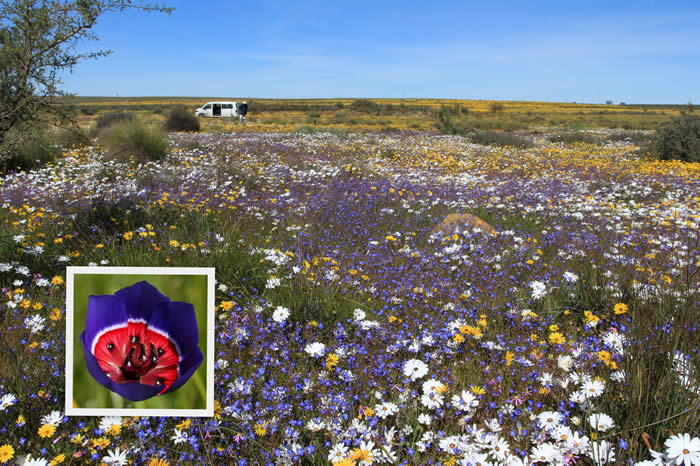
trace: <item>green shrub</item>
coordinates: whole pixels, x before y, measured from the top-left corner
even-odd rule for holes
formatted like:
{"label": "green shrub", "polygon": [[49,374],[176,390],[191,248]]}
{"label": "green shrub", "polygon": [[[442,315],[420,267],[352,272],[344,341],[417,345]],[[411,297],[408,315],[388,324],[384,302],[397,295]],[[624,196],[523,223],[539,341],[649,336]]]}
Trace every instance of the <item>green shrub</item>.
{"label": "green shrub", "polygon": [[500,102],[492,102],[489,106],[489,110],[494,113],[499,113],[503,111],[504,109],[504,104]]}
{"label": "green shrub", "polygon": [[449,107],[441,106],[437,113],[437,129],[441,134],[464,135],[466,128],[465,126],[453,120],[451,116],[455,113]]}
{"label": "green shrub", "polygon": [[103,130],[99,139],[100,144],[105,148],[107,158],[126,161],[132,157],[138,162],[143,162],[163,159],[168,154],[169,144],[167,135],[162,129],[155,127],[149,127],[139,120],[118,122]]}
{"label": "green shrub", "polygon": [[533,146],[533,142],[528,139],[514,134],[502,132],[490,131],[476,131],[469,133],[468,137],[472,143],[483,145],[499,146],[506,147],[504,146],[523,148],[528,148]]}
{"label": "green shrub", "polygon": [[95,127],[97,131],[99,131],[112,125],[118,122],[128,121],[132,121],[135,119],[135,115],[133,113],[125,112],[121,110],[113,110],[99,115],[95,122]]}
{"label": "green shrub", "polygon": [[363,113],[375,113],[379,111],[380,107],[377,103],[371,101],[366,99],[358,99],[351,102],[350,109],[353,111]]}
{"label": "green shrub", "polygon": [[170,131],[196,132],[200,130],[200,123],[198,118],[184,106],[179,105],[171,108],[166,121],[166,128]]}
{"label": "green shrub", "polygon": [[679,160],[687,162],[700,162],[700,118],[690,115],[684,112],[680,117],[672,118],[671,122],[661,127],[658,131],[652,146],[653,153],[661,160]]}
{"label": "green shrub", "polygon": [[58,131],[53,138],[56,144],[64,148],[74,148],[86,146],[91,142],[87,135],[77,128],[65,128]]}
{"label": "green shrub", "polygon": [[597,144],[601,142],[601,139],[592,134],[576,131],[562,133],[551,135],[546,138],[551,142],[568,144],[577,143]]}
{"label": "green shrub", "polygon": [[60,149],[47,134],[42,134],[26,140],[20,143],[7,159],[0,160],[0,173],[5,173],[16,170],[25,171],[36,169],[53,160],[60,154]]}
{"label": "green shrub", "polygon": [[298,134],[313,134],[317,132],[317,130],[311,126],[307,125],[300,125],[295,128],[294,132]]}
{"label": "green shrub", "polygon": [[641,131],[626,131],[628,132],[613,133],[606,136],[606,140],[611,142],[622,141],[632,142],[634,144],[638,146],[642,146],[647,145],[652,141],[653,137],[648,133]]}

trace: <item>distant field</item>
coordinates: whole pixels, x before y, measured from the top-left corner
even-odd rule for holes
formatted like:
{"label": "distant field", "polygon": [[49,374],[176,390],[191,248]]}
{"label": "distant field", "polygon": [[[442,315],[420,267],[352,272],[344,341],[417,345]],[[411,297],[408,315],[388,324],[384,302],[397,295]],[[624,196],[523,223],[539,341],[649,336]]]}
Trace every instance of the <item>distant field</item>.
{"label": "distant field", "polygon": [[[119,109],[144,113],[162,114],[172,105],[185,105],[193,110],[206,102],[220,100],[247,101],[249,105],[249,122],[245,131],[277,132],[293,130],[301,126],[358,130],[383,130],[392,129],[435,130],[441,111],[462,127],[505,131],[559,128],[573,130],[605,128],[631,130],[652,130],[688,109],[688,105],[618,105],[571,103],[445,99],[355,99],[349,98],[327,99],[262,99],[239,97],[155,97],[74,97],[66,101],[76,104],[84,115],[81,123],[89,125],[93,117],[106,111]],[[227,121],[205,120],[204,130],[240,130]]]}

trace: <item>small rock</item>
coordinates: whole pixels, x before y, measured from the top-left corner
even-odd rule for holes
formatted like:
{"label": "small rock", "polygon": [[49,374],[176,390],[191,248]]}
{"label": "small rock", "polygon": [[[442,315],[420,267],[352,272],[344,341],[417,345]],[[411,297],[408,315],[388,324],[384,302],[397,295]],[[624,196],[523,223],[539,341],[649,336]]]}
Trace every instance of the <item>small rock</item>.
{"label": "small rock", "polygon": [[483,232],[488,233],[494,233],[496,230],[490,225],[475,215],[469,214],[465,214],[451,213],[445,217],[443,221],[432,229],[432,233],[442,232],[445,233],[450,233],[459,228],[463,230],[469,227],[479,229]]}

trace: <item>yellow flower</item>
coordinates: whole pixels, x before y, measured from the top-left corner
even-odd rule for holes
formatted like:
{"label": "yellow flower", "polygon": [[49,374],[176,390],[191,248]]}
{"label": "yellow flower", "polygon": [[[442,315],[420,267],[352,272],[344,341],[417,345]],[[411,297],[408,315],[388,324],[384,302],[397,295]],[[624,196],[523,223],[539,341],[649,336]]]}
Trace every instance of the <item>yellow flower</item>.
{"label": "yellow flower", "polygon": [[602,350],[597,353],[598,358],[607,366],[613,369],[617,369],[616,363],[612,360],[612,356],[608,351]]}
{"label": "yellow flower", "polygon": [[104,248],[104,244],[100,243],[101,244],[97,244],[95,247],[98,249],[100,249]]}
{"label": "yellow flower", "polygon": [[254,428],[255,434],[259,436],[263,436],[266,434],[267,430],[267,423],[266,421],[264,422],[259,422],[255,424]]}
{"label": "yellow flower", "polygon": [[7,444],[3,444],[0,448],[0,462],[4,463],[8,461],[13,458],[15,451],[13,447],[11,445]]}
{"label": "yellow flower", "polygon": [[626,313],[628,309],[628,307],[626,304],[622,303],[616,303],[614,307],[614,313],[618,315]]}
{"label": "yellow flower", "polygon": [[222,416],[222,407],[219,401],[215,399],[214,406],[214,416],[216,420],[220,420]]}
{"label": "yellow flower", "polygon": [[49,464],[51,465],[49,466],[54,466],[60,464],[62,464],[65,460],[65,455],[61,453],[53,458]]}
{"label": "yellow flower", "polygon": [[58,286],[58,285],[62,285],[64,282],[64,280],[59,276],[54,276],[51,281],[52,284]]}
{"label": "yellow flower", "polygon": [[513,352],[509,351],[507,351],[505,357],[506,366],[510,366],[511,365],[515,355]]}
{"label": "yellow flower", "polygon": [[46,424],[41,426],[38,430],[38,435],[42,438],[47,438],[52,437],[55,432],[56,428],[54,425],[50,424]]}
{"label": "yellow flower", "polygon": [[111,442],[108,438],[104,437],[99,437],[101,438],[91,440],[92,449],[93,448],[101,447],[103,449],[109,446]]}
{"label": "yellow flower", "polygon": [[554,332],[550,334],[548,338],[550,343],[553,344],[562,344],[566,341],[565,340],[564,336],[559,332]]}
{"label": "yellow flower", "polygon": [[355,461],[351,459],[348,457],[349,458],[344,458],[337,461],[332,461],[333,466],[355,466]]}
{"label": "yellow flower", "polygon": [[370,464],[373,463],[374,458],[372,454],[369,450],[363,450],[359,448],[355,448],[357,449],[352,450],[350,456],[347,458],[358,463],[363,461]]}
{"label": "yellow flower", "polygon": [[56,321],[60,318],[61,314],[61,310],[57,308],[52,308],[49,317],[52,321]]}
{"label": "yellow flower", "polygon": [[594,315],[591,311],[587,310],[588,311],[584,311],[585,323],[590,323],[594,325],[597,324],[600,319],[598,316]]}
{"label": "yellow flower", "polygon": [[333,367],[337,365],[339,361],[339,357],[333,353],[331,353],[327,356],[325,364],[327,368],[327,369],[331,370]]}
{"label": "yellow flower", "polygon": [[105,434],[108,434],[114,436],[119,435],[121,432],[121,425],[119,424],[113,424],[109,426],[109,427],[105,432]]}
{"label": "yellow flower", "polygon": [[133,237],[133,233],[132,231],[128,231],[123,234],[123,238],[126,240],[131,240]]}
{"label": "yellow flower", "polygon": [[471,384],[470,389],[474,394],[479,395],[484,395],[486,392],[484,388],[476,385],[472,385]]}
{"label": "yellow flower", "polygon": [[398,240],[392,235],[388,235],[384,238],[388,241],[396,242],[394,241]]}
{"label": "yellow flower", "polygon": [[170,240],[169,243],[170,246],[174,248],[178,247],[179,246],[179,242],[176,240]]}
{"label": "yellow flower", "polygon": [[161,458],[152,458],[148,464],[148,466],[169,466],[169,462],[165,459]]}
{"label": "yellow flower", "polygon": [[190,427],[191,421],[190,419],[186,419],[176,426],[177,429],[180,430],[185,430]]}
{"label": "yellow flower", "polygon": [[220,306],[223,311],[227,311],[233,308],[234,303],[232,302],[234,301],[224,301],[222,302],[221,302]]}
{"label": "yellow flower", "polygon": [[71,439],[71,443],[78,444],[82,444],[85,439],[83,435],[81,434],[75,434]]}
{"label": "yellow flower", "polygon": [[16,421],[16,424],[21,427],[22,426],[26,423],[26,420],[23,415],[19,415]]}

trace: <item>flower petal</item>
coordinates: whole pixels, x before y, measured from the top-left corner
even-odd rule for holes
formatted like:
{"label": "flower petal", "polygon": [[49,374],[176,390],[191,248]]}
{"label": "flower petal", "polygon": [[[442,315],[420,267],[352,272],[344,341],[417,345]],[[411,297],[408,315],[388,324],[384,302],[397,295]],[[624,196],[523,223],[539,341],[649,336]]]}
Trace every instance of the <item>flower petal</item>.
{"label": "flower petal", "polygon": [[193,351],[187,355],[185,359],[180,364],[180,375],[165,393],[169,393],[175,391],[189,379],[199,367],[203,361],[203,356],[201,350],[195,346]]}
{"label": "flower petal", "polygon": [[176,345],[181,359],[185,357],[197,346],[198,340],[198,330],[196,316],[193,304],[181,302],[169,302],[167,303],[161,303],[148,321],[148,328],[151,330],[164,332]]}
{"label": "flower petal", "polygon": [[126,399],[132,401],[143,401],[156,395],[161,391],[162,387],[158,386],[145,385],[137,382],[114,384],[112,390]]}
{"label": "flower petal", "polygon": [[126,304],[124,300],[118,297],[111,295],[90,295],[88,301],[88,306],[86,320],[86,325],[84,333],[85,337],[85,342],[89,351],[93,352],[93,346],[98,338],[105,332],[121,326],[126,326],[128,322],[128,317]]}
{"label": "flower petal", "polygon": [[94,379],[100,384],[106,388],[113,391],[113,382],[107,377],[105,373],[99,365],[98,361],[89,349],[90,345],[86,343],[86,332],[84,332],[79,336],[83,346],[86,363],[88,370]]}
{"label": "flower petal", "polygon": [[157,288],[145,281],[142,281],[130,286],[117,291],[114,296],[124,299],[129,317],[136,318],[140,318],[148,320],[153,312],[161,303],[170,301],[168,297],[162,294]]}

